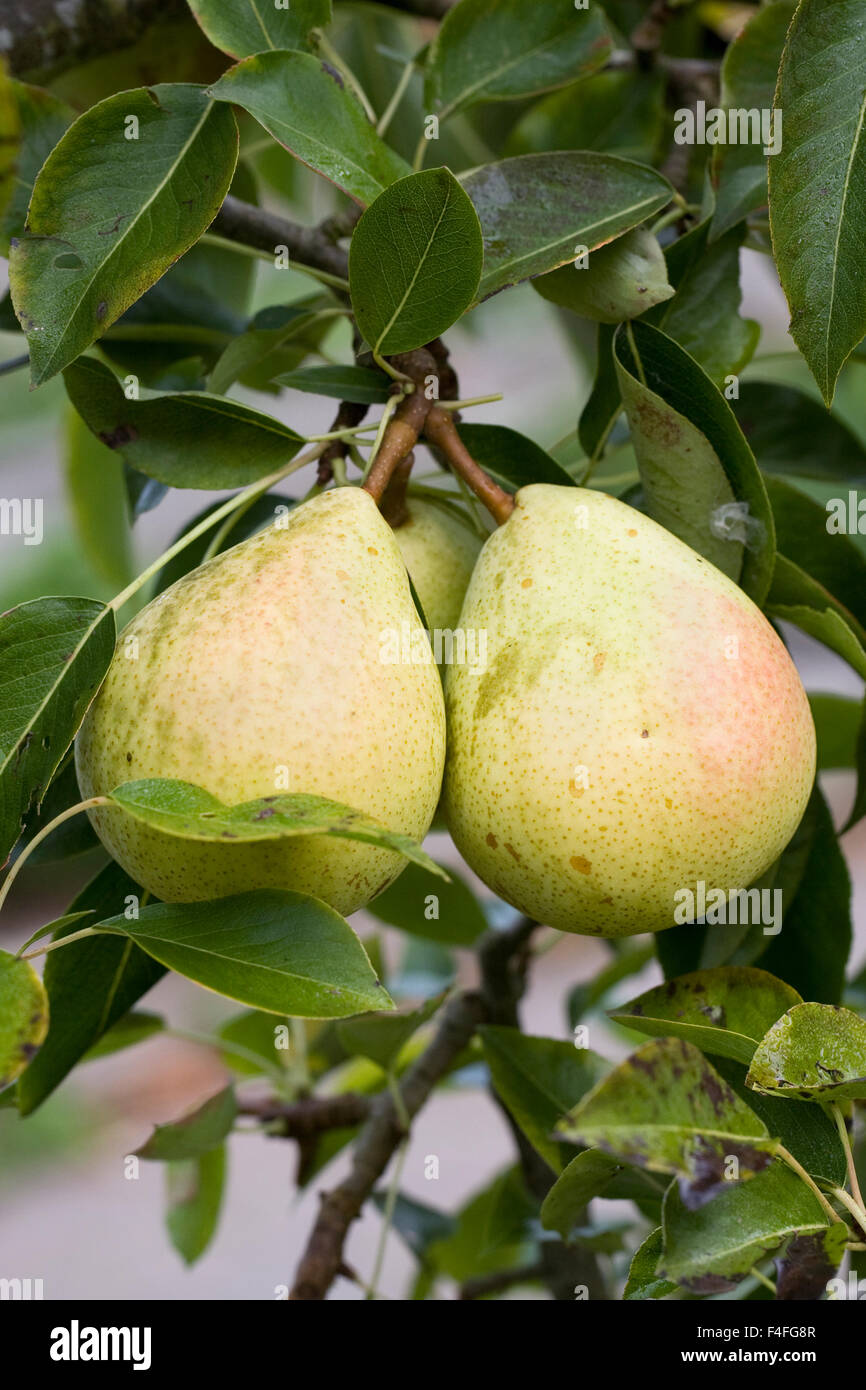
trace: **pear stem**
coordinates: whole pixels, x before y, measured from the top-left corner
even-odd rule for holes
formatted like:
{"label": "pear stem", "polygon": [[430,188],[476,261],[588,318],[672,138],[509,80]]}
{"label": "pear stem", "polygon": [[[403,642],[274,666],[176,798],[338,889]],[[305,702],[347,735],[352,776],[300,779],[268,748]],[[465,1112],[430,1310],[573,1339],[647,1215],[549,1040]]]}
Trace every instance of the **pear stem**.
{"label": "pear stem", "polygon": [[861,1191],[848,1132],[844,1117],[838,1104],[832,1103],[829,1108],[836,1123],[845,1155],[851,1191],[854,1199],[861,1211],[865,1208]]}
{"label": "pear stem", "polygon": [[102,796],[96,796],[76,804],[62,812],[39,831],[21,852],[9,871],[0,893],[0,910],[5,902],[12,884],[26,861],[35,849],[60,825],[81,812],[96,806],[108,805],[110,799]]}
{"label": "pear stem", "polygon": [[77,941],[105,933],[100,932],[98,927],[88,927],[57,939],[35,950],[21,954],[17,959],[30,960],[45,955],[52,951]]}
{"label": "pear stem", "polygon": [[780,1146],[777,1151],[777,1156],[791,1168],[810,1189],[825,1212],[830,1218],[832,1222],[846,1224],[833,1207],[806,1170],[784,1146]]}
{"label": "pear stem", "polygon": [[462,478],[491,514],[500,526],[507,521],[515,507],[514,498],[490,478],[472,457],[461,440],[453,417],[438,405],[429,410],[425,425],[425,434],[430,441],[441,449],[458,476]]}
{"label": "pear stem", "polygon": [[171,546],[159,556],[120,593],[108,605],[116,612],[122,607],[167,563],[194,541],[240,508],[244,507],[266,493],[274,486],[292,473],[320,457],[327,447],[326,443],[318,442],[313,448],[298,456],[287,465],[235,495],[183,535]]}

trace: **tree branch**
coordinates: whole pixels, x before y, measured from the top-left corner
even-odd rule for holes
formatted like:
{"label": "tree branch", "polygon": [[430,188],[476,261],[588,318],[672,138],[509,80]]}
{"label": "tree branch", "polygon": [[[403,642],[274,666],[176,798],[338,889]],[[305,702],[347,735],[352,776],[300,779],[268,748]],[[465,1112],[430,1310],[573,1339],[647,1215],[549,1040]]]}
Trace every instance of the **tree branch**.
{"label": "tree branch", "polygon": [[330,218],[315,227],[304,227],[278,215],[244,202],[232,195],[228,195],[209,230],[216,234],[250,247],[273,254],[277,246],[287,246],[289,255],[301,263],[345,280],[348,273],[348,254],[338,244],[339,237],[349,235],[361,214],[361,208],[350,208],[344,215]]}
{"label": "tree branch", "polygon": [[435,407],[429,411],[424,428],[425,436],[439,449],[454,471],[459,474],[499,524],[503,524],[511,514],[515,505],[513,497],[490,478],[473,459],[460,438],[451,412]]}
{"label": "tree branch", "polygon": [[394,356],[391,360],[394,367],[415,382],[415,389],[403,398],[385,429],[384,436],[364,487],[377,502],[381,500],[396,469],[414,449],[433,404],[426,394],[424,384],[427,377],[436,375],[436,363],[430,352],[422,348],[409,353]]}
{"label": "tree branch", "polygon": [[276,1137],[298,1140],[304,1140],[332,1129],[350,1127],[362,1123],[369,1115],[372,1103],[369,1097],[352,1093],[330,1096],[313,1096],[288,1104],[269,1098],[260,1101],[250,1100],[239,1102],[238,1113],[247,1116],[254,1116],[264,1123],[279,1123],[279,1128],[271,1131]]}
{"label": "tree branch", "polygon": [[[350,1173],[336,1188],[323,1196],[320,1211],[304,1255],[300,1263],[290,1298],[299,1301],[323,1300],[341,1267],[343,1247],[348,1232],[389,1163],[404,1134],[391,1093],[386,1091],[375,1098],[370,1115],[355,1144]],[[406,1114],[413,1119],[471,1039],[486,1014],[480,995],[474,992],[464,992],[453,997],[442,1012],[438,1029],[431,1043],[405,1074],[399,1088]]]}
{"label": "tree branch", "polygon": [[133,45],[154,21],[181,18],[189,14],[185,0],[90,0],[86,3],[64,4],[54,0],[29,0],[25,3],[6,4],[0,28],[0,54],[6,58],[11,72],[16,75],[55,74],[75,64]]}

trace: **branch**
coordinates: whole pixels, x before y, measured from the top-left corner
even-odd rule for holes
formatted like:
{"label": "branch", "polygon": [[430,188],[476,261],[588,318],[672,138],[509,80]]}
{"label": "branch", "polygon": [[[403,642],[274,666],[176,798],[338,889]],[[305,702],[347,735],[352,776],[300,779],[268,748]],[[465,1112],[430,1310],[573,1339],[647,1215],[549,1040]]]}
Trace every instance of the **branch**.
{"label": "branch", "polygon": [[[320,1211],[304,1255],[299,1266],[290,1299],[300,1301],[315,1301],[324,1299],[342,1264],[344,1243],[351,1225],[355,1221],[405,1135],[391,1093],[387,1090],[375,1098],[368,1119],[355,1144],[350,1173],[336,1188],[323,1196]],[[410,1119],[415,1116],[471,1039],[486,1014],[480,995],[473,992],[464,992],[453,997],[443,1010],[437,1031],[431,1043],[406,1073],[399,1088],[403,1106]]]}
{"label": "branch", "polygon": [[543,1279],[545,1272],[544,1264],[538,1263],[469,1279],[461,1285],[458,1296],[461,1301],[478,1299],[492,1293],[503,1292],[519,1284],[537,1282]]}
{"label": "branch", "polygon": [[403,398],[385,429],[382,441],[364,487],[379,503],[397,468],[414,449],[433,405],[424,390],[425,378],[436,375],[436,363],[431,353],[422,348],[409,353],[395,356],[391,360],[394,367],[415,382],[415,389]]}
{"label": "branch", "polygon": [[429,410],[424,429],[426,437],[439,448],[455,472],[459,474],[500,525],[506,521],[514,509],[514,498],[490,478],[474,460],[461,440],[451,413],[438,407]]}
{"label": "branch", "polygon": [[273,254],[276,246],[287,246],[290,255],[300,263],[345,280],[348,273],[348,254],[338,244],[339,237],[349,235],[361,214],[361,208],[350,208],[344,215],[330,218],[315,227],[304,227],[278,215],[244,202],[228,194],[210,229],[213,233],[256,249]]}
{"label": "branch", "polygon": [[288,1105],[270,1097],[261,1101],[250,1100],[239,1103],[238,1112],[242,1115],[255,1117],[264,1123],[279,1123],[279,1129],[271,1132],[278,1137],[297,1140],[303,1140],[333,1129],[350,1127],[362,1123],[369,1115],[372,1103],[369,1097],[352,1093],[330,1096],[313,1096]]}
{"label": "branch", "polygon": [[154,21],[189,17],[185,0],[90,0],[86,3],[62,4],[55,0],[28,0],[24,3],[5,5],[0,32],[0,54],[6,58],[11,72],[16,75],[53,75],[77,63],[133,45]]}

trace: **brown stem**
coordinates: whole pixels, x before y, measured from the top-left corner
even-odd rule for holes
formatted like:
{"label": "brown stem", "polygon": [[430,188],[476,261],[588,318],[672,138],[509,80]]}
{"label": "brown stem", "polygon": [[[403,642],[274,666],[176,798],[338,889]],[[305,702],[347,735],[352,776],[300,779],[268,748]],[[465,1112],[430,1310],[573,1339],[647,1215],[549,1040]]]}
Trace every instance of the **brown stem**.
{"label": "brown stem", "polygon": [[228,194],[210,229],[213,233],[247,246],[273,254],[277,246],[286,246],[290,256],[300,263],[344,279],[348,273],[348,254],[338,243],[339,237],[349,235],[361,214],[361,208],[349,209],[343,216],[329,218],[318,226],[304,227]]}
{"label": "brown stem", "polygon": [[410,518],[407,502],[408,485],[414,461],[414,453],[409,453],[397,466],[393,473],[380,502],[380,511],[391,528],[395,530],[406,524]]}
{"label": "brown stem", "polygon": [[490,478],[474,460],[461,440],[451,412],[434,406],[427,416],[424,432],[428,440],[439,448],[455,472],[459,474],[500,525],[507,521],[514,509],[514,498]]}
{"label": "brown stem", "polygon": [[433,403],[428,397],[425,389],[427,378],[436,375],[436,365],[431,353],[422,348],[409,353],[394,356],[391,361],[394,368],[415,382],[415,389],[402,399],[388,425],[364,487],[376,501],[380,502],[395,470],[415,447]]}
{"label": "brown stem", "polygon": [[[334,1190],[323,1195],[320,1210],[304,1255],[300,1263],[290,1298],[299,1301],[314,1301],[324,1299],[341,1266],[347,1234],[405,1136],[391,1093],[385,1090],[375,1098],[368,1118],[355,1144],[350,1173]],[[438,1028],[431,1043],[405,1074],[399,1086],[404,1111],[411,1119],[418,1113],[439,1081],[445,1076],[484,1018],[484,1008],[480,995],[474,992],[463,992],[453,997],[442,1011]]]}
{"label": "brown stem", "polygon": [[[318,465],[317,482],[319,486],[325,486],[333,479],[333,463],[335,459],[347,457],[349,450],[349,440],[334,440],[328,446],[320,458]],[[366,405],[352,402],[341,402],[329,433],[350,428],[360,424],[366,416],[368,408]]]}
{"label": "brown stem", "polygon": [[371,1099],[353,1092],[340,1095],[306,1098],[290,1104],[271,1098],[260,1100],[247,1100],[238,1104],[238,1111],[241,1115],[254,1116],[264,1123],[279,1123],[279,1128],[272,1131],[277,1137],[298,1140],[303,1140],[333,1129],[350,1127],[362,1123],[370,1113]]}

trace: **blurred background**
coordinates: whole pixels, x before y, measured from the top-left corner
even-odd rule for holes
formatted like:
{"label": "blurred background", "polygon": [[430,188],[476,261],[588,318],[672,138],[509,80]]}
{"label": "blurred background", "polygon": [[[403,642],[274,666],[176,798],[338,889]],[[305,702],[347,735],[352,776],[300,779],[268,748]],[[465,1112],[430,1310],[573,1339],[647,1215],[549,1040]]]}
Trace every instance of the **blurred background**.
{"label": "blurred background", "polygon": [[[162,1165],[142,1163],[137,1181],[125,1177],[124,1156],[144,1142],[154,1124],[175,1118],[223,1086],[227,1072],[215,1048],[185,1038],[162,1035],[131,1049],[82,1065],[26,1123],[12,1110],[0,1110],[0,1276],[41,1279],[48,1299],[269,1299],[290,1282],[318,1205],[317,1187],[335,1183],[344,1167],[340,1156],[299,1199],[294,1193],[294,1145],[240,1132],[230,1140],[228,1187],[220,1226],[208,1252],[187,1270],[165,1237]],[[64,593],[109,598],[169,544],[181,527],[218,495],[173,491],[137,520],[131,538],[125,520],[126,497],[119,459],[90,436],[68,405],[60,378],[30,394],[24,370],[0,377],[0,496],[44,499],[43,544],[27,546],[21,537],[0,535],[0,612],[31,597]],[[503,402],[473,410],[471,420],[511,425],[549,449],[572,433],[592,382],[594,334],[567,327],[558,311],[525,285],[488,302],[447,335],[463,398],[502,392]],[[421,1202],[452,1213],[514,1158],[509,1130],[472,1070],[425,1108],[413,1130],[401,1189]],[[755,251],[742,252],[743,312],[762,324],[761,346],[742,379],[788,382],[818,394],[787,333],[787,310],[771,260]],[[560,935],[538,956],[522,1011],[526,1030],[569,1039],[565,995],[610,959],[603,942]],[[57,917],[103,862],[97,851],[60,864],[26,868],[0,921],[0,947],[14,951],[35,928]],[[260,138],[251,122],[243,131],[246,162],[262,202],[313,223],[332,209],[324,184]],[[171,976],[141,1002],[181,1033],[212,1034],[238,1011],[231,1003]],[[377,933],[390,968],[403,974],[405,998],[435,991],[443,979],[434,948],[406,957],[407,939],[361,913],[351,923],[365,938]],[[863,684],[843,662],[796,632],[787,637],[808,691],[860,696]],[[308,435],[330,429],[333,403],[289,390],[280,397],[242,390],[238,394]],[[250,312],[311,294],[317,287],[304,277],[244,258]],[[866,820],[842,841],[852,879],[857,937],[852,968],[866,958]],[[866,446],[866,364],[854,361],[843,375],[835,410]],[[382,91],[391,90],[411,40],[391,15],[372,59],[381,66]],[[399,1235],[390,1236],[381,1288],[386,1296],[403,1297],[416,1266]],[[348,1245],[349,1262],[367,1276],[372,1268],[381,1223],[375,1213],[358,1222]],[[119,77],[95,66],[86,79],[69,75],[57,87],[74,105],[86,84],[90,102],[118,87]],[[854,797],[854,773],[834,772],[822,777],[837,825],[843,823]],[[630,1049],[626,1033],[592,1017],[589,1045],[614,1056]],[[352,352],[345,324],[331,329],[310,361],[350,361]],[[622,985],[620,999],[632,997],[661,978],[654,963]],[[21,335],[0,331],[0,362],[23,352]],[[427,846],[444,863],[456,860],[447,837],[436,833]],[[154,55],[158,80],[183,80],[184,73],[165,73],[166,46]],[[292,495],[302,496],[315,479],[305,471],[290,480]],[[841,489],[797,480],[821,501]],[[340,1280],[332,1297],[361,1298],[358,1288]],[[410,103],[404,144],[415,145],[417,122]],[[474,162],[466,146],[480,137],[466,133],[456,168]],[[472,959],[457,951],[459,977],[472,980]],[[425,1177],[425,1158],[439,1158],[439,1179]],[[342,47],[351,55],[352,33],[345,34]]]}

